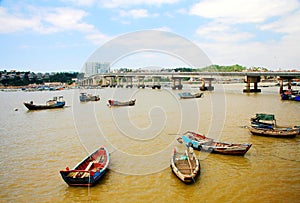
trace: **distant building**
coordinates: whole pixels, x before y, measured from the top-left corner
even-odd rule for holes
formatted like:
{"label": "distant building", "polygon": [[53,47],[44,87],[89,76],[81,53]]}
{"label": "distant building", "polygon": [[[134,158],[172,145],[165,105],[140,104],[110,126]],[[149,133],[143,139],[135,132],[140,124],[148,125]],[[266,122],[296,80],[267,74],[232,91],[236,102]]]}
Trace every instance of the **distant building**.
{"label": "distant building", "polygon": [[99,63],[101,62],[86,62],[84,65],[84,70],[85,76],[89,76],[97,74],[102,74],[111,72],[110,71],[110,63],[105,62]]}

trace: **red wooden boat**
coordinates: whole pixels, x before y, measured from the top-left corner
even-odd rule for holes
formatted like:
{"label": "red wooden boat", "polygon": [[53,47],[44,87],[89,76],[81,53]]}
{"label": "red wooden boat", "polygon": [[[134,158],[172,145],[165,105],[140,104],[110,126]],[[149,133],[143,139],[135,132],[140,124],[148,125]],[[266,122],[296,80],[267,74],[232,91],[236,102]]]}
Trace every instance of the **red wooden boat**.
{"label": "red wooden boat", "polygon": [[61,170],[60,173],[65,182],[70,186],[92,186],[96,184],[99,180],[105,173],[108,167],[110,159],[108,150],[103,146],[98,149],[86,157],[72,169],[66,168],[65,170]]}

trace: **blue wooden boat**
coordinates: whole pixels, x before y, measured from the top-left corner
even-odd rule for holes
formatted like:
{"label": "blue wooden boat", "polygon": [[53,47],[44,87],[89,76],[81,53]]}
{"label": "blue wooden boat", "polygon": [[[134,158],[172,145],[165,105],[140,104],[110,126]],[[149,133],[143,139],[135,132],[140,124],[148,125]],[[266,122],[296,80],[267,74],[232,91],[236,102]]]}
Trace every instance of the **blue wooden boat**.
{"label": "blue wooden boat", "polygon": [[183,134],[179,142],[184,142],[187,146],[191,146],[195,149],[207,152],[209,152],[227,155],[243,155],[251,148],[252,144],[250,143],[241,143],[243,144],[235,143],[231,143],[216,141],[213,139],[197,133],[191,132],[185,132],[187,133]]}
{"label": "blue wooden boat", "polygon": [[66,168],[65,170],[61,170],[60,173],[65,182],[70,186],[94,186],[105,173],[107,171],[110,159],[109,153],[107,149],[103,146],[102,146],[86,157],[72,169]]}
{"label": "blue wooden boat", "polygon": [[63,96],[58,96],[60,97],[55,97],[51,100],[48,100],[45,105],[38,105],[33,103],[33,101],[28,102],[24,102],[24,105],[30,110],[39,110],[48,109],[63,108],[65,105],[65,101],[63,100]]}
{"label": "blue wooden boat", "polygon": [[281,99],[284,100],[300,101],[300,91],[284,90],[281,95]]}

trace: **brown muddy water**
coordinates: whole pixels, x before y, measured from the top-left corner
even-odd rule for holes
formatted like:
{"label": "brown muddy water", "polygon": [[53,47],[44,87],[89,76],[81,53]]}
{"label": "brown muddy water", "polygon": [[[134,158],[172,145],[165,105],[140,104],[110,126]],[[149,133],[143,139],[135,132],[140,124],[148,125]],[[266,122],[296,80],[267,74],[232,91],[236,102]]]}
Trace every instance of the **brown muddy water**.
{"label": "brown muddy water", "polygon": [[[217,85],[214,92],[205,92],[202,99],[180,100],[177,92],[188,91],[197,92],[197,88],[187,88],[181,91],[166,88],[161,90],[143,89],[80,89],[57,91],[29,92],[0,92],[0,135],[1,147],[0,194],[1,202],[140,202],[300,202],[300,136],[290,139],[267,138],[251,135],[244,126],[249,125],[249,118],[260,112],[275,114],[278,124],[284,126],[300,125],[300,102],[281,101],[278,92],[278,87],[270,87],[262,88],[262,93],[254,94],[242,94],[243,84]],[[179,135],[188,130],[193,130],[226,142],[249,143],[254,144],[244,157],[228,156],[195,151],[200,160],[202,171],[195,183],[190,185],[183,184],[171,171],[169,164],[174,146],[183,151],[184,147],[175,140]],[[109,170],[96,186],[90,188],[80,187],[69,187],[61,178],[59,170],[67,167],[73,167],[87,155],[101,145],[105,145],[111,151],[111,159]],[[66,101],[66,107],[62,109],[37,111],[28,111],[22,103],[31,100],[37,103],[42,103],[56,95],[63,95]],[[107,107],[107,100],[112,99],[125,100],[136,97],[136,105],[132,107]],[[98,94],[101,98],[99,102],[79,103],[79,92]]]}

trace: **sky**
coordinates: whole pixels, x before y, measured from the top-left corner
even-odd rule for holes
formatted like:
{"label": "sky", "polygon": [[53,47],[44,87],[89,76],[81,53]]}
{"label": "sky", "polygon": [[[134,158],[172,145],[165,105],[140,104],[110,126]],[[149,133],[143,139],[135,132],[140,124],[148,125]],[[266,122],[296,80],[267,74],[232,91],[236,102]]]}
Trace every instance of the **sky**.
{"label": "sky", "polygon": [[[107,53],[125,47],[116,45],[112,51],[103,48],[114,43],[124,36],[131,36],[127,44],[139,44],[126,53],[113,59],[112,68],[129,68],[162,67],[167,68],[188,66],[191,64],[179,54],[185,53],[186,47],[178,52],[172,51],[173,45],[169,39],[175,36],[180,38],[179,43],[189,41],[198,47],[208,58],[212,64],[225,65],[239,64],[246,67],[263,67],[273,70],[300,70],[300,0],[294,0],[139,0],[12,0],[0,0],[0,44],[1,48],[0,61],[0,70],[11,70],[41,72],[80,71],[85,63],[97,50],[102,49],[102,54],[98,59],[100,61],[105,58]],[[157,47],[144,47],[144,42],[150,39],[147,31],[157,30],[161,34],[168,37],[153,36],[152,40]],[[166,53],[164,46],[169,46]],[[146,33],[140,37],[139,32]]]}

